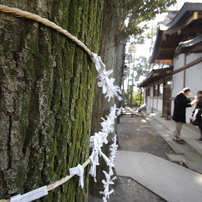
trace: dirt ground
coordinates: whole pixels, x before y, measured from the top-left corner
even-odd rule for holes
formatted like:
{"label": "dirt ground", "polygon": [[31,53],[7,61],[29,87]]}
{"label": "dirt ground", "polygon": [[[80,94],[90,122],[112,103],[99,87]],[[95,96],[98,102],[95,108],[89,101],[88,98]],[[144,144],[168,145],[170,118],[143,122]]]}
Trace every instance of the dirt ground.
{"label": "dirt ground", "polygon": [[[160,136],[151,126],[144,117],[134,116],[128,115],[124,115],[120,117],[120,122],[117,127],[118,142],[119,146],[119,150],[139,152],[147,152],[165,159],[168,159],[165,153],[173,153],[172,149],[168,146]],[[165,200],[155,194],[143,186],[138,183],[134,180],[130,178],[118,176],[115,185],[113,186],[114,192],[107,201],[110,202],[164,202]],[[101,199],[96,199],[90,197],[88,202],[99,202],[104,201]]]}
{"label": "dirt ground", "polygon": [[144,117],[133,116],[131,117],[127,115],[123,115],[120,120],[120,122],[117,127],[118,140],[119,146],[119,150],[129,151],[140,152],[146,152],[163,158],[168,160],[166,153],[173,153],[171,148],[168,145],[161,137],[151,126]]}

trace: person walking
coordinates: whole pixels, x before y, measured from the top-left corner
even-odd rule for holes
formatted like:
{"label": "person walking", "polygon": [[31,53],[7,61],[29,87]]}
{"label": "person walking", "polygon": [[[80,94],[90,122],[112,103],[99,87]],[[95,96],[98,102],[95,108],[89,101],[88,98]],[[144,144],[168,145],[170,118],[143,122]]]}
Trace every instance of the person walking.
{"label": "person walking", "polygon": [[177,143],[182,144],[184,144],[184,140],[182,139],[181,139],[180,135],[183,123],[186,123],[186,108],[189,107],[193,106],[196,102],[195,98],[191,103],[191,100],[187,98],[191,92],[191,90],[190,89],[186,87],[177,95],[174,101],[174,109],[172,118],[175,122],[175,127],[174,136],[173,140]]}
{"label": "person walking", "polygon": [[200,132],[201,136],[198,140],[199,141],[201,141],[202,143],[202,91],[198,91],[197,96],[197,100],[196,107],[193,112],[193,116],[194,120],[193,119],[192,124],[199,127]]}

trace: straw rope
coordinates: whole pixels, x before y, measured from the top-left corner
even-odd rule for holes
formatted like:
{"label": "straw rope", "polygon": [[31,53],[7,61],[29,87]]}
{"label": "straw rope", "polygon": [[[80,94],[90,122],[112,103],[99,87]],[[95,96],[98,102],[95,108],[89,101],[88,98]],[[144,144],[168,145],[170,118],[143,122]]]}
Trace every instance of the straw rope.
{"label": "straw rope", "polygon": [[[47,186],[47,190],[50,191],[54,189],[63,184],[72,178],[74,175],[68,175],[63,178]],[[85,168],[90,162],[90,159],[88,159],[81,165]],[[10,199],[3,199],[1,200],[0,201],[1,202],[10,202]]]}
{"label": "straw rope", "polygon": [[61,33],[72,40],[74,42],[81,47],[91,56],[92,54],[91,52],[85,44],[81,42],[78,38],[74,36],[66,30],[61,27],[57,25],[53,22],[47,19],[35,14],[25,11],[15,8],[7,7],[9,6],[0,5],[0,11],[7,13],[11,13],[14,14],[15,17],[25,17],[25,18],[33,20],[43,24]]}
{"label": "straw rope", "polygon": [[[79,39],[68,32],[68,31],[57,25],[53,22],[47,19],[35,14],[15,8],[8,7],[3,5],[0,5],[0,11],[3,12],[7,13],[11,13],[16,17],[25,17],[25,18],[33,20],[43,24],[61,33],[70,39],[85,50],[88,54],[89,56],[93,56],[91,52],[84,43],[82,43]],[[63,178],[47,186],[47,190],[50,191],[63,184],[72,178],[75,175],[68,175]],[[85,168],[90,162],[90,159],[88,159],[81,165]],[[0,202],[10,202],[10,199],[1,199]]]}
{"label": "straw rope", "polygon": [[[73,177],[75,175],[68,175],[66,176],[60,180],[57,181],[52,184],[51,184],[47,186],[47,190],[50,191],[63,184]],[[82,164],[82,165],[84,168],[90,163],[90,159],[87,160],[87,161]]]}

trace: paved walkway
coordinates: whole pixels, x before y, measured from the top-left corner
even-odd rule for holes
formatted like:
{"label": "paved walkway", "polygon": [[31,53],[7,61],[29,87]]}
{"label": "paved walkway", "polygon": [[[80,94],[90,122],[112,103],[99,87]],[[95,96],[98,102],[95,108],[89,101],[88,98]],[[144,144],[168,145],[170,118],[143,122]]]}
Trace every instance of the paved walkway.
{"label": "paved walkway", "polygon": [[118,151],[116,157],[116,171],[119,176],[123,176],[130,177],[136,181],[143,185],[158,195],[170,202],[202,202],[202,175],[192,171],[186,168],[153,155],[147,153],[133,152],[122,151]]}
{"label": "paved walkway", "polygon": [[173,138],[174,125],[175,125],[173,121],[169,120],[164,120],[166,119],[159,116],[161,115],[156,114],[152,114],[150,115],[145,117],[149,122],[152,126],[161,136],[168,144],[173,150],[176,154],[181,154],[185,156],[184,164],[189,168],[200,173],[202,173],[202,143],[198,141],[196,141],[200,136],[198,128],[194,126],[189,126],[193,129],[190,129],[187,125],[189,124],[184,124],[181,133],[181,137],[187,142],[184,145],[178,144],[172,140]]}
{"label": "paved walkway", "polygon": [[[186,145],[181,145],[176,143],[172,140],[173,136],[174,123],[171,121],[165,119],[156,114],[153,114],[145,117],[149,122],[152,126],[162,137],[170,146],[175,152],[177,154],[181,154],[185,157],[184,163],[189,168],[186,168],[177,164],[147,153],[135,152],[122,151],[118,151],[116,157],[116,171],[119,176],[123,176],[130,177],[166,200],[170,202],[202,202],[202,175],[198,173],[202,173],[202,143],[197,142],[195,139],[199,138],[199,133],[196,129],[192,130],[185,126],[183,126],[182,133],[182,138],[186,141]],[[129,109],[125,109],[125,113],[137,115],[133,110]],[[194,170],[198,172],[194,172]]]}

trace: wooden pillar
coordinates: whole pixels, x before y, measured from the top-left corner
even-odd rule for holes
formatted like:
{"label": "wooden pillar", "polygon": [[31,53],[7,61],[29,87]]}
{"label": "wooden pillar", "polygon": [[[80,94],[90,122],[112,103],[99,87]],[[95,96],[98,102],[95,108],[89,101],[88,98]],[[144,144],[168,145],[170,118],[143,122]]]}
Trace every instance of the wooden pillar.
{"label": "wooden pillar", "polygon": [[[183,73],[183,88],[187,87],[186,86],[186,69],[185,67]],[[187,54],[185,52],[184,59],[184,67],[186,66],[186,58]]]}

